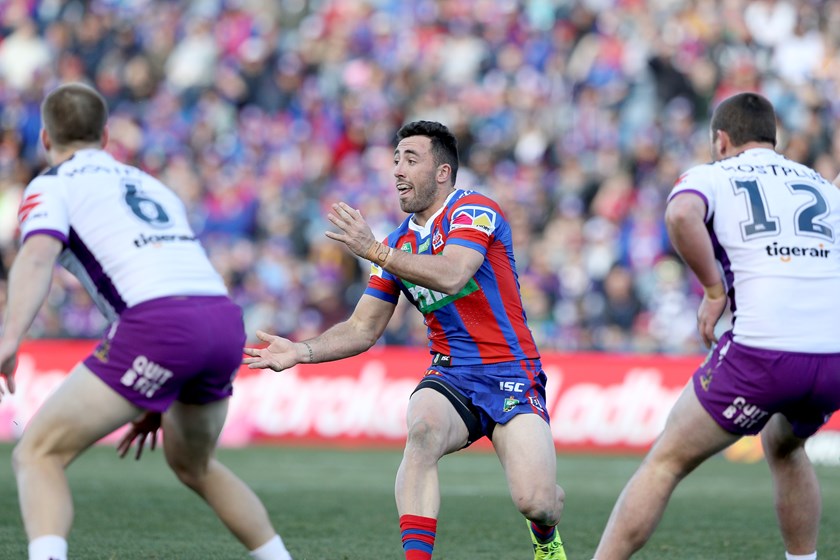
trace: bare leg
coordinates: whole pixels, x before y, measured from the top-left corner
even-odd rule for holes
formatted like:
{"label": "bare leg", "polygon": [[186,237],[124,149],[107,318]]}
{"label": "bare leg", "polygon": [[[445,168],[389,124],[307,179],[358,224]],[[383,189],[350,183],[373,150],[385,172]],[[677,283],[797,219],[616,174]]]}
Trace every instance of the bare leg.
{"label": "bare leg", "polygon": [[697,399],[690,381],[671,411],[664,430],[636,472],[627,484],[618,499],[600,541],[595,557],[599,560],[620,560],[627,559],[644,545],[653,533],[661,518],[671,494],[680,481],[706,459],[736,441],[739,437],[723,430],[706,412]]}
{"label": "bare leg", "polygon": [[263,504],[253,491],[240,479],[212,456],[227,413],[228,403],[226,399],[206,405],[189,405],[177,402],[163,415],[164,450],[168,463],[179,479],[183,483],[204,499],[230,531],[250,550],[260,547],[274,537],[275,533]]}
{"label": "bare leg", "polygon": [[438,471],[438,461],[445,455],[461,448],[466,444],[468,436],[467,428],[455,409],[445,397],[432,389],[424,388],[414,393],[410,400],[407,414],[408,434],[403,457],[396,479],[395,492],[398,511],[400,515],[409,514],[433,518],[437,518],[440,506]]}
{"label": "bare leg", "polygon": [[64,469],[82,452],[98,440],[137,416],[140,410],[118,395],[83,365],[79,364],[57,390],[42,406],[27,426],[13,453],[13,464],[16,476],[22,517],[29,541],[46,534],[66,537],[70,530],[73,517],[72,499]]}
{"label": "bare leg", "polygon": [[505,472],[513,501],[521,513],[528,519],[540,525],[553,526],[559,523],[562,514],[565,494],[562,488],[556,484],[556,455],[553,439],[548,424],[539,416],[532,414],[520,414],[506,424],[496,426],[493,435],[493,443]]}
{"label": "bare leg", "polygon": [[780,414],[775,414],[762,431],[762,441],[774,485],[776,511],[780,529],[786,549],[790,554],[803,555],[813,553],[816,549],[821,511],[821,495],[816,473],[804,449],[805,440],[797,437],[793,432],[790,422]]}

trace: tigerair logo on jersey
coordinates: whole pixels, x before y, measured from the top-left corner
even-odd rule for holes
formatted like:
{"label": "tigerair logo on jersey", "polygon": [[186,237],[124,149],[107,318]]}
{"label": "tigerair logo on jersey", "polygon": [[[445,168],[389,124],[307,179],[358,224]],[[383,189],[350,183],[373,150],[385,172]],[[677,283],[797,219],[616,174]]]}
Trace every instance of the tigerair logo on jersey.
{"label": "tigerair logo on jersey", "polygon": [[765,247],[766,252],[769,257],[777,257],[783,262],[790,262],[793,258],[798,257],[816,258],[827,259],[831,251],[825,248],[822,243],[817,247],[802,247],[779,245],[778,242],[773,242],[772,244]]}
{"label": "tigerair logo on jersey", "polygon": [[178,235],[172,234],[167,234],[163,235],[159,234],[153,234],[149,235],[142,233],[133,241],[135,247],[140,248],[149,245],[158,246],[163,243],[182,242],[197,242],[198,240],[194,235],[182,234]]}

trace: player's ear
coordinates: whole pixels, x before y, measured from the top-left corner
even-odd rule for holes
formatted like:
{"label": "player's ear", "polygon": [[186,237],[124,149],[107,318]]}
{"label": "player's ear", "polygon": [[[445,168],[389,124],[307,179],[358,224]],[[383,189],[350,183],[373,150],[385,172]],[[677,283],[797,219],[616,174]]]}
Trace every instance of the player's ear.
{"label": "player's ear", "polygon": [[444,183],[448,181],[451,176],[451,165],[443,163],[437,166],[437,172],[436,181],[439,183]]}
{"label": "player's ear", "polygon": [[40,139],[45,151],[49,152],[51,148],[51,140],[47,132],[46,128],[42,127],[40,131]]}
{"label": "player's ear", "polygon": [[717,130],[716,133],[718,136],[718,143],[719,151],[722,156],[726,156],[731,150],[733,146],[729,134],[725,131],[721,130]]}
{"label": "player's ear", "polygon": [[109,133],[109,129],[106,125],[102,130],[101,143],[101,147],[104,148],[108,145],[107,144],[109,140],[110,135]]}
{"label": "player's ear", "polygon": [[715,160],[722,159],[728,157],[732,147],[731,140],[727,132],[720,129],[712,131],[712,158]]}

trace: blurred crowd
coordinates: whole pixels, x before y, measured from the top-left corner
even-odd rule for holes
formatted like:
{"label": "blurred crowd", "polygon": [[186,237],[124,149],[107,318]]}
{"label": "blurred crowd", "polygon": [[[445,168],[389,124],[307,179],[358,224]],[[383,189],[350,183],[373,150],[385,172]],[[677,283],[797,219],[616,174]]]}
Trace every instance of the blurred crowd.
{"label": "blurred crowd", "polygon": [[[458,136],[462,166],[457,187],[477,189],[499,200],[513,226],[519,278],[530,324],[541,349],[682,353],[702,350],[694,323],[701,290],[669,245],[663,222],[664,200],[683,169],[710,160],[708,122],[711,110],[720,99],[743,90],[759,91],[775,103],[779,119],[779,152],[813,166],[831,180],[840,170],[840,2],[827,0],[50,0],[0,0],[0,289],[18,245],[16,212],[24,186],[46,166],[39,142],[39,104],[45,92],[65,81],[85,81],[102,91],[111,109],[109,152],[158,176],[182,196],[198,234],[244,312],[249,335],[259,328],[299,340],[346,318],[366,285],[369,267],[324,236],[328,206],[341,199],[360,209],[380,238],[402,221],[392,174],[393,135],[402,123],[421,118],[443,122]],[[99,337],[105,324],[77,282],[61,271],[32,332],[37,337]],[[425,329],[420,314],[401,302],[382,343],[425,344]]]}

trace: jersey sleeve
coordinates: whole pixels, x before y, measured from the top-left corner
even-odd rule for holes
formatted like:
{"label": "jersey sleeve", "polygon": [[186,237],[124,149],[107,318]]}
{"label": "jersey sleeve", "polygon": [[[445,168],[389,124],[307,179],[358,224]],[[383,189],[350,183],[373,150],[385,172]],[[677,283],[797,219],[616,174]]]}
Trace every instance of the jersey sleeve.
{"label": "jersey sleeve", "polygon": [[701,165],[691,168],[679,177],[668,197],[668,203],[676,196],[685,193],[692,193],[699,196],[705,201],[706,207],[706,212],[705,221],[708,222],[714,213],[715,209],[715,196],[714,185],[713,166],[709,165]]}
{"label": "jersey sleeve", "polygon": [[[371,270],[368,285],[364,293],[390,303],[397,305],[400,292],[396,277],[375,263],[371,263]],[[391,246],[386,238],[382,243]]]}
{"label": "jersey sleeve", "polygon": [[495,233],[504,218],[499,208],[492,200],[480,195],[466,196],[452,207],[446,243],[448,245],[461,245],[477,251],[485,255]]}
{"label": "jersey sleeve", "polygon": [[21,241],[25,242],[28,237],[34,234],[44,234],[51,235],[67,245],[69,237],[69,215],[65,193],[60,181],[55,175],[42,175],[34,179],[25,189],[23,197],[18,213],[18,220],[20,225]]}

